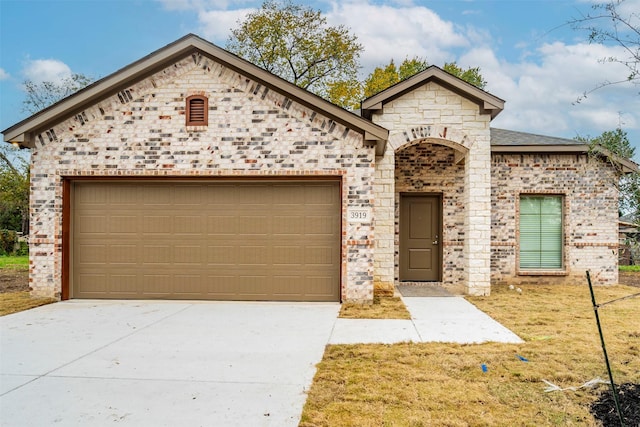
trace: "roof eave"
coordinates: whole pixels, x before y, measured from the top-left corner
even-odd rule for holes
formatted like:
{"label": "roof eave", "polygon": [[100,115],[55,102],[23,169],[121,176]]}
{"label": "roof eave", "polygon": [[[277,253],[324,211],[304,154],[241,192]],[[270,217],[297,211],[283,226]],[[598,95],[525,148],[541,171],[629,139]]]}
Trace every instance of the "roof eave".
{"label": "roof eave", "polygon": [[549,144],[545,145],[491,145],[491,152],[500,153],[498,152],[511,153],[586,153],[593,152],[608,158],[613,162],[619,165],[623,174],[639,172],[639,166],[634,162],[616,155],[610,151],[600,146],[591,147],[590,145],[586,144],[560,145],[552,145]]}
{"label": "roof eave", "polygon": [[184,56],[195,50],[213,58],[228,67],[252,79],[284,92],[294,100],[308,107],[317,109],[330,118],[362,134],[365,141],[382,141],[385,145],[389,131],[361,117],[341,108],[224,50],[197,36],[190,34],[162,48],[91,85],[3,131],[5,142],[18,142],[21,146],[34,147],[31,136],[51,124],[67,117],[135,82],[144,78],[175,60]]}
{"label": "roof eave", "polygon": [[490,114],[492,119],[496,117],[504,108],[505,101],[435,66],[430,66],[429,68],[403,81],[396,84],[385,90],[361,102],[362,117],[370,119],[374,111],[382,110],[385,104],[420,86],[425,84],[430,81],[434,80],[456,93],[478,104],[482,114]]}

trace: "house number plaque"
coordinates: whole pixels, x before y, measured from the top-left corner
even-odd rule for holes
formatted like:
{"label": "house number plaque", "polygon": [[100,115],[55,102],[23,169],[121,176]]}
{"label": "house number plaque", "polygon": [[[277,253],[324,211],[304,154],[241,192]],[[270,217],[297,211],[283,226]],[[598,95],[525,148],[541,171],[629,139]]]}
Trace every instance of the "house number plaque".
{"label": "house number plaque", "polygon": [[371,210],[367,208],[351,208],[347,210],[348,220],[349,223],[366,223],[371,222]]}

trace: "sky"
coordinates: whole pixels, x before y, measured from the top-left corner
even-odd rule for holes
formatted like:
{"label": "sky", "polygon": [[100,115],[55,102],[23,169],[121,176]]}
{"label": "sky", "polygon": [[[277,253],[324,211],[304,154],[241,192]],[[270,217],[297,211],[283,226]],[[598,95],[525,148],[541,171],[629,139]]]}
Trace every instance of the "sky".
{"label": "sky", "polygon": [[[625,80],[628,74],[626,67],[602,60],[609,57],[625,58],[625,52],[616,44],[588,44],[586,33],[572,29],[568,22],[590,12],[594,0],[318,0],[308,1],[296,0],[323,12],[330,25],[346,25],[363,46],[360,74],[363,78],[376,67],[418,56],[437,66],[454,61],[461,67],[480,67],[488,92],[506,101],[504,110],[492,123],[493,127],[567,138],[596,136],[619,127],[626,131],[636,151],[635,161],[640,160],[640,87],[627,82],[592,90],[604,82]],[[194,33],[224,48],[230,33],[247,14],[259,8],[262,1],[192,0],[0,0],[0,131],[29,116],[23,109],[23,81],[58,81],[76,72],[97,79],[108,75],[189,33]],[[637,29],[640,18],[640,0],[625,0],[620,8],[623,13],[632,14]],[[587,97],[576,103],[586,93]]]}

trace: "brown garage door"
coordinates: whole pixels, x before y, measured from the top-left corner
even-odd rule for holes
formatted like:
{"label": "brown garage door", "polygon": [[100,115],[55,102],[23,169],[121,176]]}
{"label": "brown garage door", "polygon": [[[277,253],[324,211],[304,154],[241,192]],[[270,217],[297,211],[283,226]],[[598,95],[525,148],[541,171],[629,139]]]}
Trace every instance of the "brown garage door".
{"label": "brown garage door", "polygon": [[340,206],[339,183],[334,181],[292,182],[164,182],[78,181],[72,185],[71,298],[256,300],[338,301],[340,297]]}

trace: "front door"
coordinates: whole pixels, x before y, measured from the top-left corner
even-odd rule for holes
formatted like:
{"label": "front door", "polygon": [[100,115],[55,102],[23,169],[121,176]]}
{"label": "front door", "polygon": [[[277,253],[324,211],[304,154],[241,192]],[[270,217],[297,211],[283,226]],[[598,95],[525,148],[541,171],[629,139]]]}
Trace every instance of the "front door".
{"label": "front door", "polygon": [[399,256],[400,272],[400,281],[441,281],[441,202],[439,196],[427,195],[401,195],[400,204],[400,252]]}

